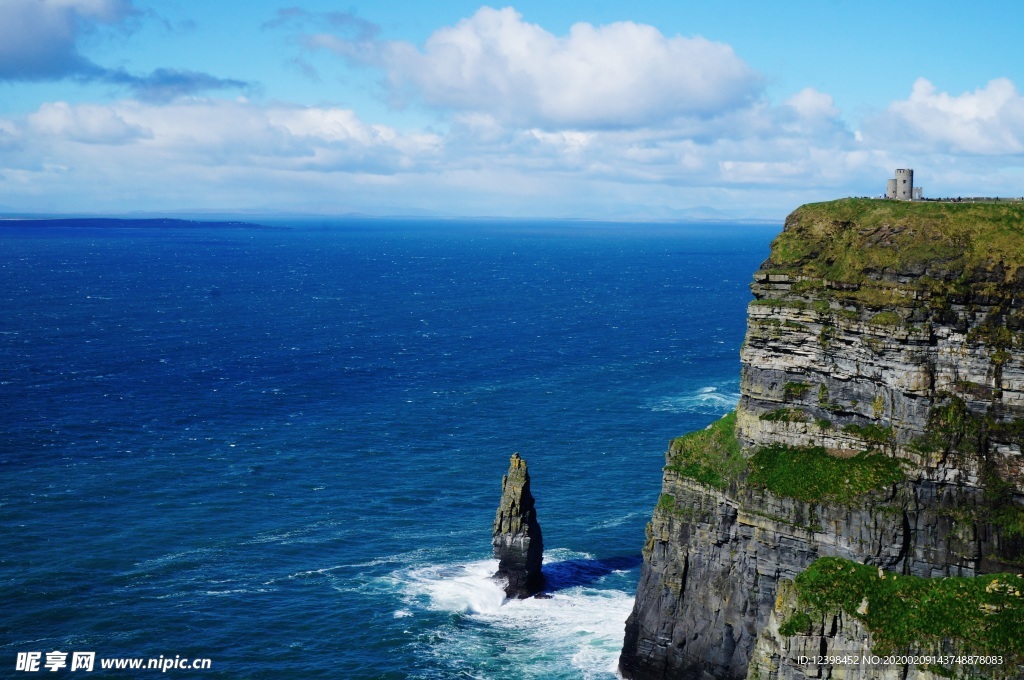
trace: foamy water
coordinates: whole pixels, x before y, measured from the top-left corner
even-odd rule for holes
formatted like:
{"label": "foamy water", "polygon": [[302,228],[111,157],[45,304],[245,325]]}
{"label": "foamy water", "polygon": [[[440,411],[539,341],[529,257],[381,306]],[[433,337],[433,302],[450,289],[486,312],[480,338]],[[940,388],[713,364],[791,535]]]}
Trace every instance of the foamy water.
{"label": "foamy water", "polygon": [[498,568],[498,560],[483,560],[483,561],[460,565],[432,566],[411,570],[399,578],[405,580],[406,590],[413,600],[424,604],[422,596],[426,596],[425,606],[431,610],[464,613],[497,613],[505,601],[505,594],[500,584],[491,578]]}
{"label": "foamy water", "polygon": [[689,394],[668,396],[662,397],[651,401],[648,405],[651,410],[674,413],[724,415],[735,408],[741,396],[735,383],[723,385],[704,386]]}
{"label": "foamy water", "polygon": [[[431,566],[395,573],[395,579],[402,584],[403,607],[395,611],[394,616],[414,616],[429,611],[464,615],[463,619],[453,622],[446,619],[433,633],[429,652],[456,668],[463,659],[481,671],[466,671],[466,677],[494,677],[489,671],[504,677],[542,678],[579,677],[596,680],[615,678],[625,621],[633,605],[633,594],[619,590],[585,586],[558,587],[561,580],[586,571],[577,565],[589,560],[589,555],[563,550],[552,550],[545,559],[545,572],[556,587],[545,599],[506,600],[501,585],[492,578],[498,564],[496,560],[484,560],[463,564]],[[625,572],[611,569],[608,576],[613,578]]]}

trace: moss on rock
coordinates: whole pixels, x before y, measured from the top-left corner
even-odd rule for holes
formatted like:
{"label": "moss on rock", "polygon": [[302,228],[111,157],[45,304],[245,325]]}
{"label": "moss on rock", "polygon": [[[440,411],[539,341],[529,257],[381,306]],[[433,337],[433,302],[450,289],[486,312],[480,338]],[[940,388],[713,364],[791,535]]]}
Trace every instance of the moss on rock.
{"label": "moss on rock", "polygon": [[[875,653],[883,654],[908,649],[922,649],[950,640],[956,643],[959,654],[1002,655],[1008,664],[1024,661],[1024,578],[1019,574],[1001,574],[972,577],[924,578],[887,572],[879,568],[836,557],[825,557],[814,562],[796,578],[798,600],[804,611],[828,612],[840,608],[848,615],[860,620],[871,631]],[[785,634],[800,633],[794,614]]]}
{"label": "moss on rock", "polygon": [[876,453],[863,452],[848,458],[833,457],[823,447],[800,447],[777,444],[760,448],[750,460],[751,473],[748,480],[753,485],[763,487],[778,495],[809,502],[830,502],[847,503],[868,492],[902,481],[904,475],[898,460]]}

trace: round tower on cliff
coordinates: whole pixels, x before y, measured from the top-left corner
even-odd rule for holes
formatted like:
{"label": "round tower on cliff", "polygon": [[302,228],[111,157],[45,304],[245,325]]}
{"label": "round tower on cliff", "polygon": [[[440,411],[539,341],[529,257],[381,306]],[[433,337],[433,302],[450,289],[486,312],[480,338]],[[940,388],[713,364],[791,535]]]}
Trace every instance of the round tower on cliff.
{"label": "round tower on cliff", "polygon": [[889,199],[895,199],[897,196],[897,180],[893,178],[887,180],[885,197]]}
{"label": "round tower on cliff", "polygon": [[895,171],[896,189],[896,198],[900,200],[913,200],[913,169],[898,169]]}

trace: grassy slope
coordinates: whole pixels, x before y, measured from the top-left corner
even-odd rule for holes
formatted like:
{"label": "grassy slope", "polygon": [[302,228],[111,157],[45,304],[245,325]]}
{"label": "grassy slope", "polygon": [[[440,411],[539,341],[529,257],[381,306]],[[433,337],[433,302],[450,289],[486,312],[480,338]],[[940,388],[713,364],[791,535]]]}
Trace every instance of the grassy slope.
{"label": "grassy slope", "polygon": [[[878,568],[835,557],[820,558],[796,578],[800,604],[813,611],[826,612],[840,607],[849,615],[861,620],[871,630],[876,653],[886,653],[908,649],[912,645],[938,645],[943,639],[954,640],[958,654],[1003,655],[1006,662],[1019,663],[1024,659],[1024,577],[1012,574],[987,575],[970,578],[923,578],[882,571]],[[783,634],[797,633],[801,623],[812,621],[808,615],[796,616]]]}
{"label": "grassy slope", "polygon": [[666,468],[674,470],[682,476],[690,478],[717,489],[724,489],[746,466],[746,461],[740,453],[740,447],[735,435],[736,415],[734,411],[706,428],[707,429],[695,431],[671,441]]}
{"label": "grassy slope", "polygon": [[[780,496],[811,502],[830,502],[849,503],[866,493],[901,481],[904,477],[898,461],[875,452],[865,452],[850,458],[835,458],[819,447],[796,447],[777,445],[761,448],[749,459],[744,457],[735,435],[735,411],[703,429],[672,440],[667,457],[666,469],[674,471],[682,476],[720,490],[739,479],[745,471],[750,470],[749,483],[765,488]],[[674,508],[675,499],[663,498],[658,504],[669,511]]]}
{"label": "grassy slope", "polygon": [[835,201],[804,205],[786,219],[785,231],[774,242],[766,269],[793,274],[800,274],[849,283],[860,283],[872,272],[890,271],[917,274],[926,272],[937,279],[954,280],[966,273],[966,280],[976,279],[1002,265],[1004,280],[1013,280],[1024,261],[1024,204],[986,204],[916,203],[867,199],[843,199]]}

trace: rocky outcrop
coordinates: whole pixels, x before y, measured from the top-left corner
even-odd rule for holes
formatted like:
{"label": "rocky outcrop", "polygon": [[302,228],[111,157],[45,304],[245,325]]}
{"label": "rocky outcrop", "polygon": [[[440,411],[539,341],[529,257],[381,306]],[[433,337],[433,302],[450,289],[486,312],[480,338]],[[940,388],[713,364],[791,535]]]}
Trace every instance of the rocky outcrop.
{"label": "rocky outcrop", "polygon": [[504,582],[506,595],[510,598],[526,598],[540,592],[544,585],[542,570],[543,544],[540,525],[537,520],[526,461],[516,453],[511,456],[509,471],[502,479],[502,494],[493,527],[492,542],[495,558],[499,559],[499,568],[494,577]]}
{"label": "rocky outcrop", "polygon": [[820,557],[838,557],[898,574],[927,578],[1023,571],[1024,559],[1024,263],[1024,210],[1019,206],[962,206],[847,200],[801,207],[789,217],[768,258],[754,277],[746,338],[741,354],[741,400],[736,413],[708,430],[674,441],[667,455],[662,494],[648,529],[637,599],[628,623],[619,667],[625,678],[908,678],[940,677],[925,669],[805,667],[797,661],[808,649],[869,652],[883,631],[866,626],[867,616],[855,611],[811,612],[821,620],[816,632],[779,633],[785,607],[796,608],[795,581]]}

